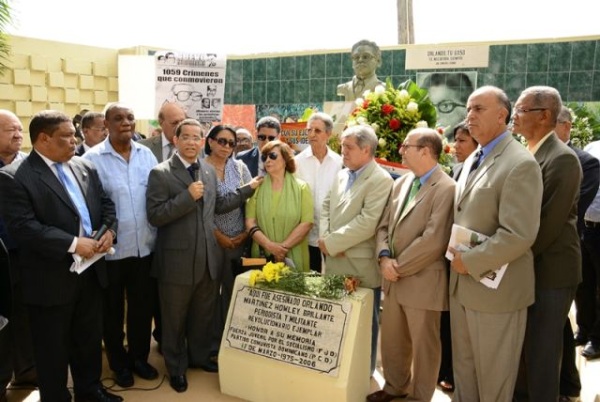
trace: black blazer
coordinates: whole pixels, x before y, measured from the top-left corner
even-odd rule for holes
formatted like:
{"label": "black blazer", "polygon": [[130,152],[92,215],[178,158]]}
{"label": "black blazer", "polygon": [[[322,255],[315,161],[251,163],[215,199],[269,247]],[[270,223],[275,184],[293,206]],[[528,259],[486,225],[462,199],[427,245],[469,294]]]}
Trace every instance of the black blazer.
{"label": "black blazer", "polygon": [[[68,251],[74,237],[79,235],[80,218],[68,194],[51,169],[34,149],[26,159],[10,165],[0,171],[0,188],[1,194],[0,213],[5,217],[10,233],[18,245],[22,288],[25,303],[48,306],[68,303],[74,300],[77,278],[77,274],[69,271],[72,261],[72,256]],[[104,192],[96,170],[90,162],[75,156],[70,160],[69,164],[86,200],[93,229],[96,230],[104,223],[113,221],[112,229],[116,230],[116,214],[114,204]],[[92,267],[96,272],[100,285],[105,287],[107,283],[104,259],[101,259]]]}
{"label": "black blazer", "polygon": [[569,147],[574,151],[579,159],[582,169],[583,174],[580,189],[580,197],[578,203],[578,219],[577,221],[578,231],[581,236],[584,226],[584,219],[585,213],[593,201],[597,192],[598,192],[600,177],[600,164],[599,160],[587,152],[574,147],[569,142]]}
{"label": "black blazer", "polygon": [[236,159],[238,159],[244,162],[248,168],[253,178],[254,177],[258,176],[259,160],[260,156],[260,152],[256,146],[251,149],[240,153],[236,155]]}
{"label": "black blazer", "polygon": [[82,156],[86,151],[83,142],[77,146],[75,153],[76,156]]}

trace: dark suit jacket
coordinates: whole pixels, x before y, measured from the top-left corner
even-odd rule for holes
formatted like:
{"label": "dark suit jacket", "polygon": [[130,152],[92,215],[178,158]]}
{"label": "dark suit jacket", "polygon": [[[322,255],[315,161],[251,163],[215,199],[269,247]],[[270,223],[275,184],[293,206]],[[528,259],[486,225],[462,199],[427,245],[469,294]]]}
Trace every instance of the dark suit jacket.
{"label": "dark suit jacket", "polygon": [[83,143],[82,143],[77,146],[75,153],[76,156],[82,156],[86,151],[86,150]]}
{"label": "dark suit jacket", "polygon": [[259,149],[256,146],[251,149],[240,153],[236,155],[236,159],[238,159],[244,162],[248,168],[253,178],[254,177],[258,176],[259,163],[260,153]]}
{"label": "dark suit jacket", "polygon": [[199,160],[200,168],[199,177],[205,185],[204,195],[200,200],[194,201],[187,188],[192,182],[192,178],[178,156],[174,156],[168,160],[157,165],[150,173],[148,184],[146,208],[149,222],[158,228],[158,233],[153,266],[153,274],[161,281],[174,284],[189,285],[198,283],[205,273],[207,263],[211,278],[216,279],[220,276],[221,251],[214,236],[214,212],[223,213],[239,207],[253,192],[249,185],[240,188],[236,194],[230,194],[226,197],[217,197],[217,177],[213,167],[203,160]]}
{"label": "dark suit jacket", "polygon": [[582,172],[579,161],[574,152],[553,133],[547,139],[536,152],[534,156],[541,168],[544,188],[541,209],[540,227],[535,241],[532,247],[534,258],[536,289],[550,289],[576,286],[581,280],[581,264],[580,243],[577,231],[577,208]]}
{"label": "dark suit jacket", "polygon": [[593,201],[600,185],[600,162],[593,156],[587,152],[574,147],[569,142],[569,147],[574,151],[579,159],[583,174],[580,189],[580,194],[578,206],[578,218],[577,222],[578,230],[580,236],[584,228],[584,219],[585,213]]}
{"label": "dark suit jacket", "polygon": [[162,135],[158,135],[156,136],[139,140],[138,143],[144,145],[150,149],[156,158],[159,163],[163,161],[162,144]]}
{"label": "dark suit jacket", "polygon": [[[75,299],[77,274],[69,271],[73,259],[68,250],[74,238],[79,235],[80,219],[76,209],[63,186],[50,168],[36,152],[32,151],[26,159],[10,165],[0,172],[0,189],[2,193],[1,213],[6,219],[10,233],[18,244],[23,294],[25,303],[48,306],[69,303]],[[95,169],[91,163],[75,156],[70,160],[69,164],[86,200],[93,229],[97,229],[105,222],[115,222],[112,229],[116,229],[116,214],[114,204],[104,192],[99,178]],[[103,258],[92,267],[96,272],[100,285],[106,286],[107,280]]]}

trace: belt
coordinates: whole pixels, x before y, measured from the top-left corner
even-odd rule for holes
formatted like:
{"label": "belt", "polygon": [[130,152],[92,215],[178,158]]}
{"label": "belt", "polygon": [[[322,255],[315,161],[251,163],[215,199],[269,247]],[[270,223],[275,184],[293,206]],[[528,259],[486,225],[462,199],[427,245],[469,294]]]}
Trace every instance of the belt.
{"label": "belt", "polygon": [[584,220],[585,227],[590,228],[596,229],[600,228],[600,222],[596,222],[587,220]]}

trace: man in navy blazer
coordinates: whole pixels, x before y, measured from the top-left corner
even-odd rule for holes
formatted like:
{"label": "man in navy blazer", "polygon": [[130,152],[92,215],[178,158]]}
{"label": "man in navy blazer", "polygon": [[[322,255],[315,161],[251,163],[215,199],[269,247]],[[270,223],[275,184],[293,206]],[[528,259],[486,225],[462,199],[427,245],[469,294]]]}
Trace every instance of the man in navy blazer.
{"label": "man in navy blazer", "polygon": [[257,145],[248,151],[242,152],[236,155],[236,158],[243,161],[246,165],[251,173],[252,177],[261,176],[265,173],[262,160],[260,158],[260,151],[267,142],[278,140],[281,132],[281,126],[278,120],[270,116],[266,116],[259,120],[256,127],[257,137]]}
{"label": "man in navy blazer", "polygon": [[[100,381],[102,366],[102,305],[101,288],[107,285],[105,264],[102,258],[80,274],[71,271],[74,253],[86,259],[109,250],[113,243],[116,220],[115,206],[105,193],[93,164],[74,156],[76,146],[75,129],[69,116],[57,111],[43,111],[33,116],[29,128],[33,150],[27,158],[0,171],[0,190],[3,194],[1,212],[7,221],[9,232],[17,243],[24,301],[28,306],[41,400],[45,401],[68,402],[72,399],[67,386],[69,365],[73,381],[76,402],[98,401],[103,402],[121,401],[122,398],[106,392]],[[98,230],[104,223],[110,229],[96,241],[84,234],[85,221],[91,222],[91,230]],[[80,196],[71,198],[70,193],[59,179],[61,169],[73,185],[71,194],[80,192]],[[76,207],[81,196],[88,208]]]}

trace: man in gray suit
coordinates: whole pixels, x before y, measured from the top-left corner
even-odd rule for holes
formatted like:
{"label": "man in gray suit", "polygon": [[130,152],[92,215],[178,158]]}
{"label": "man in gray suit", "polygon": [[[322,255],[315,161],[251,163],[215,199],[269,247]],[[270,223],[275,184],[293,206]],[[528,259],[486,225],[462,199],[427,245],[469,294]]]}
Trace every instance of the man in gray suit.
{"label": "man in gray suit", "polygon": [[159,125],[162,129],[162,134],[146,139],[140,140],[139,143],[150,148],[159,163],[168,159],[175,152],[175,147],[173,139],[175,135],[175,130],[180,123],[186,118],[185,112],[179,104],[175,103],[166,103],[160,108],[158,116]]}
{"label": "man in gray suit", "polygon": [[146,197],[146,209],[149,222],[158,228],[158,236],[153,265],[153,275],[157,276],[162,317],[162,349],[172,388],[179,393],[187,390],[186,371],[188,367],[198,367],[210,372],[218,372],[218,366],[209,360],[211,341],[211,320],[214,315],[221,266],[218,266],[220,249],[214,236],[214,212],[221,213],[238,208],[261,182],[263,178],[256,178],[237,192],[224,199],[217,196],[217,176],[212,166],[198,158],[202,145],[202,127],[195,119],[184,119],[176,129],[174,139],[178,151],[172,158],[157,165],[150,173]]}
{"label": "man in gray suit", "polygon": [[[456,187],[454,214],[455,223],[488,236],[488,240],[464,252],[449,249],[454,254],[449,285],[454,372],[455,380],[454,401],[508,401],[512,399],[526,326],[527,307],[534,302],[534,280],[533,257],[530,249],[538,233],[542,192],[542,180],[539,166],[531,154],[507,132],[511,106],[506,94],[500,88],[485,86],[472,93],[467,104],[467,122],[471,134],[480,145],[479,150],[467,158]],[[480,280],[508,263],[504,276],[496,289],[487,288]]]}
{"label": "man in gray suit", "polygon": [[376,134],[370,126],[360,125],[347,128],[341,136],[342,160],[346,168],[338,172],[330,191],[323,202],[319,227],[320,235],[318,242],[320,250],[326,257],[326,268],[328,273],[357,276],[361,281],[361,286],[374,289],[374,304],[372,328],[370,375],[375,368],[379,325],[378,321],[382,278],[377,264],[376,245],[376,228],[387,202],[393,182],[391,176],[376,163],[374,159],[377,142]]}
{"label": "man in gray suit", "polygon": [[520,399],[528,394],[528,401],[556,401],[559,396],[559,379],[563,341],[563,328],[578,285],[581,281],[581,263],[580,244],[577,228],[577,208],[582,172],[577,155],[557,137],[554,131],[562,104],[560,95],[555,88],[543,86],[537,86],[524,89],[514,106],[513,131],[523,135],[528,143],[527,147],[540,165],[543,179],[543,193],[539,233],[532,247],[534,256],[535,278],[535,303],[528,308],[527,327],[523,350],[522,370],[515,395]]}

